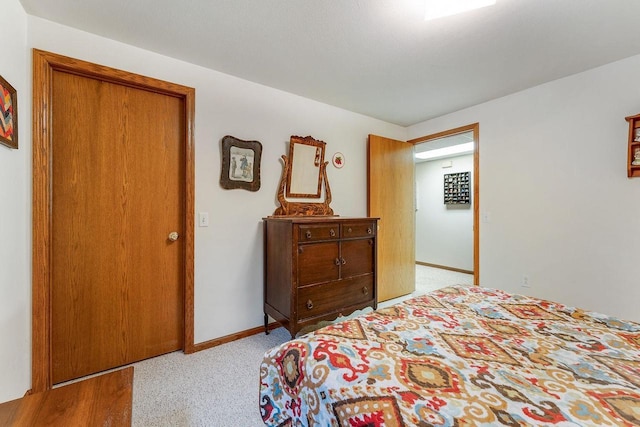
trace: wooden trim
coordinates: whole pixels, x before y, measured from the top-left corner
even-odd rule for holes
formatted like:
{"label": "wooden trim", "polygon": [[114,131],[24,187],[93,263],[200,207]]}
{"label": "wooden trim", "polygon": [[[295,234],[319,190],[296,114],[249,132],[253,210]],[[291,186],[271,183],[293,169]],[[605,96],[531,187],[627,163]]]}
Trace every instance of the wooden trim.
{"label": "wooden trim", "polygon": [[[201,351],[224,344],[228,343],[264,332],[265,330],[264,326],[259,326],[247,330],[228,335],[215,339],[196,344],[194,346],[194,351]],[[278,328],[282,326],[277,322],[272,322],[268,324],[268,331]]]}
{"label": "wooden trim", "polygon": [[436,264],[429,263],[418,261],[417,260],[415,264],[430,267],[437,268],[450,271],[458,272],[468,274],[473,274],[474,272],[472,271],[458,268],[445,266]]}
{"label": "wooden trim", "polygon": [[51,320],[50,297],[51,275],[51,168],[51,95],[53,70],[62,71],[147,90],[180,98],[184,100],[185,136],[185,154],[184,209],[185,213],[184,294],[184,325],[183,350],[188,353],[194,350],[194,225],[195,164],[194,141],[195,89],[43,51],[33,49],[33,112],[32,116],[33,136],[33,199],[32,302],[32,393],[48,390],[52,387],[51,352]]}
{"label": "wooden trim", "polygon": [[40,392],[51,389],[50,328],[50,273],[51,221],[49,207],[51,202],[50,175],[50,134],[51,112],[50,90],[52,85],[52,68],[43,56],[34,50],[33,65],[33,111],[32,115],[33,177],[32,216],[33,225],[32,252],[32,393]]}
{"label": "wooden trim", "polygon": [[471,131],[473,132],[474,145],[473,160],[474,167],[473,182],[473,235],[473,265],[474,285],[479,285],[480,274],[479,261],[480,256],[479,243],[479,216],[480,197],[479,199],[480,178],[479,145],[480,141],[479,128],[479,122],[471,124],[409,140],[410,143],[415,144],[426,142]]}
{"label": "wooden trim", "polygon": [[467,125],[452,129],[432,134],[409,140],[408,142],[414,144],[420,143],[451,136],[471,131],[473,131],[475,138],[476,129],[479,125],[479,123],[475,123],[473,124]]}
{"label": "wooden trim", "polygon": [[479,130],[479,123],[475,123],[473,125],[474,142],[475,140],[473,160],[474,166],[474,184],[473,188],[474,206],[473,228],[474,232],[473,243],[474,259],[473,263],[474,269],[474,285],[480,285],[480,268],[479,264],[480,250],[479,242],[480,216],[480,199],[479,195],[480,181],[480,173],[479,150],[480,139]]}
{"label": "wooden trim", "polygon": [[195,300],[194,296],[195,266],[194,256],[195,248],[195,148],[194,144],[195,138],[195,89],[182,86],[185,105],[185,117],[186,121],[185,132],[185,185],[185,238],[184,270],[184,322],[183,351],[187,354],[194,353],[194,310]]}

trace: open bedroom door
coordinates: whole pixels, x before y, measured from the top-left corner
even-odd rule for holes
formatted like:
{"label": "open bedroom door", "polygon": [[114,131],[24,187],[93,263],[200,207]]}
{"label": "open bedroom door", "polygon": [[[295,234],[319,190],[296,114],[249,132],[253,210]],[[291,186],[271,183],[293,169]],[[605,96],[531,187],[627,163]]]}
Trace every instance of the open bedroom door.
{"label": "open bedroom door", "polygon": [[415,290],[415,217],[414,194],[415,181],[414,176],[413,144],[369,134],[368,149],[368,216],[380,218],[378,233],[378,302],[384,301],[408,294]]}

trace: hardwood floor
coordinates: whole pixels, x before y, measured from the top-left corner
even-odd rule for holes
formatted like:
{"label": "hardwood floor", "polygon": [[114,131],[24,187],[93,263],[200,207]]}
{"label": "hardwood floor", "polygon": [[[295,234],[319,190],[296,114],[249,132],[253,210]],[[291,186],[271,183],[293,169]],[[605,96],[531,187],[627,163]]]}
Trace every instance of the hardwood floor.
{"label": "hardwood floor", "polygon": [[43,392],[25,396],[19,399],[0,404],[0,426],[24,427],[51,426],[106,426],[115,427],[131,425],[132,399],[133,367],[126,368]]}

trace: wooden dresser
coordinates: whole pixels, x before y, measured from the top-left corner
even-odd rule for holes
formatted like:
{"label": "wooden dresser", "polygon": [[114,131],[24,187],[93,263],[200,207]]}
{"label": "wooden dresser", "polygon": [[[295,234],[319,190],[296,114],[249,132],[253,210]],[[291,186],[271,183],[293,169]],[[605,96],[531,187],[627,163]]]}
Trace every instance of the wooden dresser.
{"label": "wooden dresser", "polygon": [[377,270],[376,266],[377,250],[377,218],[318,217],[300,216],[272,216],[264,219],[264,316],[266,333],[269,315],[289,330],[292,338],[304,327],[325,320],[331,320],[369,306],[377,309]]}

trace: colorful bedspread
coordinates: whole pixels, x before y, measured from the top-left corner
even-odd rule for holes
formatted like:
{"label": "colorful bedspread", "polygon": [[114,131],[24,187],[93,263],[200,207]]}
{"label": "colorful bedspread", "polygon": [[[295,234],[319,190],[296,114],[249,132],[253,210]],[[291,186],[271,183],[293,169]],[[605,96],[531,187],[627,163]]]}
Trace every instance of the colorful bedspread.
{"label": "colorful bedspread", "polygon": [[320,329],[299,339],[290,341],[266,353],[260,369],[260,410],[267,426],[513,426],[536,425],[576,426],[640,426],[640,325],[542,300],[485,288],[456,286],[442,289],[405,302]]}

